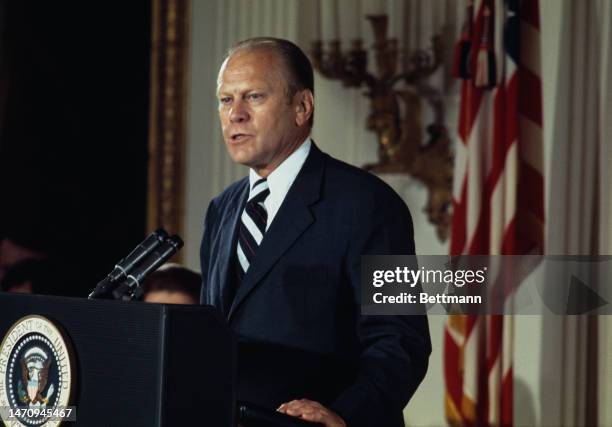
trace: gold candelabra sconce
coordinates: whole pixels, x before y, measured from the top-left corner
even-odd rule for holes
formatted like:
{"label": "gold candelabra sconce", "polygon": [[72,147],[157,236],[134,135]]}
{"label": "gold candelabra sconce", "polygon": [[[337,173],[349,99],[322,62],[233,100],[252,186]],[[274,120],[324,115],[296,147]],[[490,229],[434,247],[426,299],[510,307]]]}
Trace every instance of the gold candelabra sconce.
{"label": "gold candelabra sconce", "polygon": [[[343,54],[339,40],[330,41],[328,51],[324,50],[322,40],[313,41],[311,57],[314,68],[327,78],[340,80],[345,87],[357,88],[366,87],[365,95],[370,101],[370,111],[367,121],[367,129],[376,133],[378,144],[378,161],[362,167],[374,173],[395,173],[411,175],[424,183],[428,190],[428,201],[424,210],[435,227],[440,240],[445,241],[448,236],[451,219],[453,160],[450,142],[444,122],[444,110],[441,92],[428,84],[426,80],[442,65],[443,49],[440,36],[432,37],[432,50],[417,50],[409,54],[398,72],[400,55],[397,39],[387,39],[388,19],[386,15],[368,15],[367,18],[373,28],[376,74],[368,73],[368,52],[362,48],[362,40],[352,40],[349,51]],[[423,117],[424,102],[433,110],[433,122],[426,127],[427,137],[423,136]]]}

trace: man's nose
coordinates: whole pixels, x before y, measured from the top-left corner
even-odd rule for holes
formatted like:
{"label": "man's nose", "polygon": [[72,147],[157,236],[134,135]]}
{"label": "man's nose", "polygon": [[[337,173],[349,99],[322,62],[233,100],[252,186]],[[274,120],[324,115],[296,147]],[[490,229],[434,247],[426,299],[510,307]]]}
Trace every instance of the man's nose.
{"label": "man's nose", "polygon": [[235,123],[239,123],[247,121],[249,119],[249,115],[245,105],[242,101],[236,101],[232,107],[230,113],[230,121]]}

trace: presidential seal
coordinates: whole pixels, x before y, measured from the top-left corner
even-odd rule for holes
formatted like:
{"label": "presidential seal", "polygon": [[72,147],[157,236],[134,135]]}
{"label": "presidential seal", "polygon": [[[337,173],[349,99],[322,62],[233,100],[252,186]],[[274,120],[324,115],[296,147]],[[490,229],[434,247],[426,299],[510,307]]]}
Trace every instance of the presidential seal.
{"label": "presidential seal", "polygon": [[7,426],[58,426],[62,417],[57,416],[60,409],[66,408],[70,402],[74,373],[71,348],[67,339],[51,321],[41,316],[34,315],[21,318],[9,329],[0,346],[0,410],[0,415]]}

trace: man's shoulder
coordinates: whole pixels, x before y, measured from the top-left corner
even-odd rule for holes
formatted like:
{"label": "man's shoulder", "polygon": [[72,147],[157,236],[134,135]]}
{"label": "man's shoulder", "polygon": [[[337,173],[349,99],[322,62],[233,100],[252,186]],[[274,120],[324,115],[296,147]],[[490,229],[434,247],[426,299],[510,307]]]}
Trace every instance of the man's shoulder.
{"label": "man's shoulder", "polygon": [[344,195],[346,199],[358,202],[370,201],[380,203],[398,203],[405,204],[401,198],[392,187],[379,177],[365,170],[352,165],[328,155],[326,172],[327,186],[330,190]]}
{"label": "man's shoulder", "polygon": [[241,199],[248,188],[248,177],[245,177],[231,184],[212,200],[211,205],[218,209],[222,209],[235,203],[240,203]]}

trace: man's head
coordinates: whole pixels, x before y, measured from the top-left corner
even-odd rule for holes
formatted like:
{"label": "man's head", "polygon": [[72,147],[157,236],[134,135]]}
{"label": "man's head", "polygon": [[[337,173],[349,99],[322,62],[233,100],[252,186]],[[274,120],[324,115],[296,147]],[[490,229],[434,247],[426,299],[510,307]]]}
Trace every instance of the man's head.
{"label": "man's head", "polygon": [[6,272],[14,265],[22,261],[29,259],[41,259],[45,257],[45,254],[41,251],[42,246],[33,240],[21,239],[11,236],[10,238],[6,237],[0,239],[0,282],[1,282]]}
{"label": "man's head", "polygon": [[202,281],[201,275],[177,264],[168,263],[164,265],[150,275],[143,283],[144,297],[144,302],[175,304],[197,304],[199,299],[200,289]]}
{"label": "man's head", "polygon": [[310,133],[314,108],[314,88],[312,67],[306,55],[294,44],[285,40],[270,38],[255,38],[241,42],[231,49],[221,67],[217,82],[217,95],[219,103],[219,112],[225,144],[233,161],[252,167],[261,177],[266,177],[300,145]]}
{"label": "man's head", "polygon": [[14,264],[7,270],[5,275],[0,281],[0,290],[8,292],[46,294],[53,294],[54,290],[55,280],[58,276],[58,272],[49,260],[37,258],[25,258]]}

